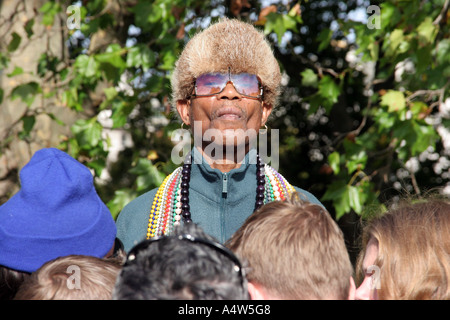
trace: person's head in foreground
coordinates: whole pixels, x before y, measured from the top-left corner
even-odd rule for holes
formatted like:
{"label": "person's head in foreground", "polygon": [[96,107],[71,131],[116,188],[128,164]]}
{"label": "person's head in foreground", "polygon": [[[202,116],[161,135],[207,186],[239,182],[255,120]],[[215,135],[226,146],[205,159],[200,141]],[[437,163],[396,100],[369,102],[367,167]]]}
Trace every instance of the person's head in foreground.
{"label": "person's head in foreground", "polygon": [[38,269],[45,263],[58,257],[70,255],[87,255],[101,258],[113,255],[115,248],[116,226],[110,211],[102,201],[96,191],[92,174],[88,168],[66,153],[55,148],[45,148],[35,152],[31,159],[20,171],[20,177],[21,189],[4,204],[0,206],[0,298],[11,299],[20,285],[30,274]]}
{"label": "person's head in foreground", "polygon": [[156,237],[142,241],[130,250],[127,260],[118,278],[112,299],[119,300],[245,300],[249,298],[245,274],[240,262],[233,253],[210,236],[203,232],[201,228],[192,222],[177,226],[173,234],[169,236]]}
{"label": "person's head in foreground", "polygon": [[356,292],[356,299],[363,300],[375,299],[386,300],[450,300],[450,200],[432,199],[415,201],[404,201],[385,213],[369,220],[363,230],[362,239],[362,250],[357,263],[357,281],[361,283]]}
{"label": "person's head in foreground", "polygon": [[119,259],[98,258],[98,257],[79,255],[69,255],[71,256],[60,257],[46,263],[23,282],[14,299],[17,300],[111,300],[113,288],[122,265]]}
{"label": "person's head in foreground", "polygon": [[266,204],[252,214],[241,227],[226,244],[246,264],[250,295],[253,300],[265,300],[288,299],[296,300],[335,299],[352,299],[354,294],[353,268],[346,248],[342,231],[326,210],[322,206],[299,200],[287,200],[280,202],[273,202]]}

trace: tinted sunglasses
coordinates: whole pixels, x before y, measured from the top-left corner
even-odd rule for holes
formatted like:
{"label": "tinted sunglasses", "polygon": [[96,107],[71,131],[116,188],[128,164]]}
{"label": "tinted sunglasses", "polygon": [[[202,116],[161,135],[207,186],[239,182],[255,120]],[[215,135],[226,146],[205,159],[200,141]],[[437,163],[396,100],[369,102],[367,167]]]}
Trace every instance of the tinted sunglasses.
{"label": "tinted sunglasses", "polygon": [[163,239],[177,239],[181,241],[188,241],[192,243],[197,243],[205,245],[215,250],[225,256],[232,261],[234,265],[233,270],[239,275],[241,284],[242,286],[244,283],[244,278],[243,269],[240,261],[237,257],[233,252],[223,245],[217,242],[202,238],[192,236],[191,234],[183,234],[181,235],[167,236],[155,237],[148,239],[142,241],[131,249],[127,257],[126,265],[132,264],[136,258],[139,252],[149,247],[150,245]]}
{"label": "tinted sunglasses", "polygon": [[194,97],[198,97],[215,95],[221,93],[229,82],[231,82],[238,93],[248,98],[259,99],[263,97],[263,89],[260,80],[256,75],[247,73],[232,74],[229,69],[229,73],[207,73],[201,75],[195,79],[195,93]]}

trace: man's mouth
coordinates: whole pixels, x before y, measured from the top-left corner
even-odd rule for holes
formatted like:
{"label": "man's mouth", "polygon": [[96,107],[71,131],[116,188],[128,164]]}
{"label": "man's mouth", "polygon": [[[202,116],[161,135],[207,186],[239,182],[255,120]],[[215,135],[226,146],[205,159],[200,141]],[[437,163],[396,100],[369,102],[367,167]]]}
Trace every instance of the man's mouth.
{"label": "man's mouth", "polygon": [[223,107],[216,111],[216,119],[225,120],[240,120],[243,116],[243,112],[240,108],[233,107],[229,106],[231,107]]}

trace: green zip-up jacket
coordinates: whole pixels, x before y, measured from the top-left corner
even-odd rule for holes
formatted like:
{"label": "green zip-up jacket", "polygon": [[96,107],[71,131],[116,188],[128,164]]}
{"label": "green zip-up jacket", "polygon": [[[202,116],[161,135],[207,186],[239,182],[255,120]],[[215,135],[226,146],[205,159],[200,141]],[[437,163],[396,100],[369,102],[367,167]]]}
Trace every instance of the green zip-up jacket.
{"label": "green zip-up jacket", "polygon": [[[189,194],[189,202],[192,221],[200,226],[207,233],[224,243],[236,232],[250,214],[254,211],[257,185],[255,161],[249,161],[251,152],[245,156],[245,160],[241,166],[224,174],[220,170],[211,168],[204,159],[197,161],[201,155],[194,147],[193,151],[194,159],[192,164]],[[122,241],[127,252],[136,244],[146,238],[150,209],[158,187],[138,197],[125,206],[119,215],[116,222],[117,230],[117,237]],[[308,201],[322,205],[314,195],[304,190],[294,186],[302,198],[306,197]]]}

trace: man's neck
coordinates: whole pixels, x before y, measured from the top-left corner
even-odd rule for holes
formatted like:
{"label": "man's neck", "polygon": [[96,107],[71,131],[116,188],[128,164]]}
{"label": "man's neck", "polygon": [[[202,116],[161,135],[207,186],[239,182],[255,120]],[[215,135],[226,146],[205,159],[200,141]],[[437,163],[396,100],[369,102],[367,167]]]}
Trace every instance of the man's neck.
{"label": "man's neck", "polygon": [[245,153],[241,153],[237,152],[237,148],[236,147],[226,150],[225,147],[221,156],[222,157],[216,157],[210,154],[210,152],[206,152],[207,148],[203,147],[197,147],[197,149],[203,157],[207,163],[211,166],[211,168],[217,169],[223,173],[231,171],[232,169],[236,169],[241,166],[248,151],[245,147]]}

